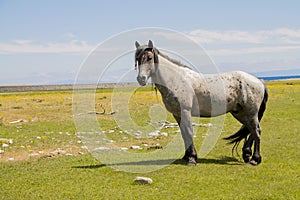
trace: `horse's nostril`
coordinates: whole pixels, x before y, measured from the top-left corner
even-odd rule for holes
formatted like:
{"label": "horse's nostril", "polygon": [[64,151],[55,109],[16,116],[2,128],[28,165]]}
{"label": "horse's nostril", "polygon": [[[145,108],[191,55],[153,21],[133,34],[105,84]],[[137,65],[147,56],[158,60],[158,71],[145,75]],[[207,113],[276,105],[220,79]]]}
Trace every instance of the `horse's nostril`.
{"label": "horse's nostril", "polygon": [[144,76],[138,76],[137,79],[140,85],[145,85],[146,83],[147,78]]}

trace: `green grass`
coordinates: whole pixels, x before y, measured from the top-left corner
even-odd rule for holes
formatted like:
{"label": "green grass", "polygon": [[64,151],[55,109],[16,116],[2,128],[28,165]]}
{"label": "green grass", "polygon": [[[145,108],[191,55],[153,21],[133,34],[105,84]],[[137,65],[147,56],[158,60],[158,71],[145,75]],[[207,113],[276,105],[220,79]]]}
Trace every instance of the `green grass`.
{"label": "green grass", "polygon": [[[300,199],[300,148],[299,144],[300,138],[300,81],[268,82],[270,96],[265,115],[262,121],[262,131],[261,149],[263,160],[261,164],[255,167],[242,163],[238,156],[232,158],[231,151],[232,146],[220,139],[212,151],[204,159],[199,159],[197,167],[189,167],[176,162],[160,170],[149,173],[136,174],[117,171],[110,167],[103,165],[80,147],[81,145],[75,135],[76,130],[73,123],[70,103],[71,92],[31,93],[20,93],[0,96],[1,112],[0,138],[12,138],[13,142],[0,157],[0,199],[189,199]],[[146,107],[157,101],[154,91],[146,89],[136,93],[137,98],[132,100],[131,104]],[[54,150],[58,148],[65,149],[75,156],[37,157],[28,158],[27,154],[31,152]],[[234,118],[227,114],[221,137],[229,136],[241,126]],[[97,92],[96,99],[109,110],[110,90]],[[107,115],[98,115],[99,121],[108,130],[114,127],[113,116]],[[140,185],[133,182],[135,176],[147,176],[153,179],[153,185]],[[197,133],[196,144],[199,148],[203,140],[201,136],[207,128],[198,128]],[[18,119],[24,119],[28,121],[17,124],[9,124],[9,122]],[[14,161],[7,161],[8,157],[16,157],[19,155],[24,155]],[[140,140],[131,139],[130,143],[139,144]],[[39,104],[32,99],[44,99]],[[158,138],[162,144],[168,139]],[[138,119],[147,120],[147,116],[142,116]],[[118,139],[116,135],[110,135],[114,140]],[[138,112],[133,105],[132,112]],[[81,151],[85,155],[77,155]],[[13,109],[16,105],[20,109]],[[200,121],[206,123],[207,119]],[[96,105],[96,110],[101,108]],[[42,139],[37,139],[38,135]]]}

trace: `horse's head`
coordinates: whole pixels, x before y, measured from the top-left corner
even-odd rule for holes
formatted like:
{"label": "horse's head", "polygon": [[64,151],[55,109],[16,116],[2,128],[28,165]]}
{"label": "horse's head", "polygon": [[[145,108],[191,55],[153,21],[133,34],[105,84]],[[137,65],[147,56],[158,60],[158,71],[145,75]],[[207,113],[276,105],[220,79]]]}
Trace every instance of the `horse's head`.
{"label": "horse's head", "polygon": [[135,65],[138,70],[138,74],[137,79],[138,83],[142,86],[146,85],[147,81],[152,74],[155,73],[155,65],[157,62],[157,51],[153,46],[153,44],[151,40],[150,39],[147,45],[140,45],[136,40],[135,44],[136,48],[135,59]]}

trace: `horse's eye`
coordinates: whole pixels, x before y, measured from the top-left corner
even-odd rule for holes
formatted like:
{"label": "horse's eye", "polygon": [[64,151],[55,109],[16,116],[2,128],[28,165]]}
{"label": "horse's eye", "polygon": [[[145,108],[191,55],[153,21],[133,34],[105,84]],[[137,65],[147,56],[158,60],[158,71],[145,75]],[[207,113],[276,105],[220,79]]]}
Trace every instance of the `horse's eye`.
{"label": "horse's eye", "polygon": [[148,61],[152,60],[152,57],[149,57],[148,55],[147,60]]}

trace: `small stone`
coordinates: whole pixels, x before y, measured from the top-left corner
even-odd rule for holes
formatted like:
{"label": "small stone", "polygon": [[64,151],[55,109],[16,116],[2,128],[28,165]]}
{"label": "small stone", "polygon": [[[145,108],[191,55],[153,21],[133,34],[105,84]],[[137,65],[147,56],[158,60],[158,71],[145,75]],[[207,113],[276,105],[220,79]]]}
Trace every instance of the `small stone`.
{"label": "small stone", "polygon": [[162,132],[161,135],[165,137],[169,136],[168,135],[168,133],[166,132]]}
{"label": "small stone", "polygon": [[134,145],[129,148],[131,149],[143,149],[139,146],[136,146]]}
{"label": "small stone", "polygon": [[36,139],[40,140],[43,139],[39,136],[37,136]]}
{"label": "small stone", "polygon": [[108,147],[98,147],[92,150],[93,151],[108,151],[111,149]]}
{"label": "small stone", "polygon": [[30,157],[39,156],[39,154],[37,153],[31,153],[27,155]]}
{"label": "small stone", "polygon": [[10,146],[9,145],[5,143],[1,145],[3,146],[1,147],[5,148]]}
{"label": "small stone", "polygon": [[151,132],[147,135],[150,137],[158,137],[159,135],[159,131],[153,131],[155,132]]}
{"label": "small stone", "polygon": [[6,159],[9,161],[14,161],[14,158],[11,157],[11,158]]}
{"label": "small stone", "polygon": [[134,180],[134,182],[141,184],[152,184],[153,182],[151,178],[145,177],[136,177]]}
{"label": "small stone", "polygon": [[26,120],[20,119],[18,120],[17,120],[9,122],[10,124],[14,124],[22,122],[26,122],[24,121]]}

